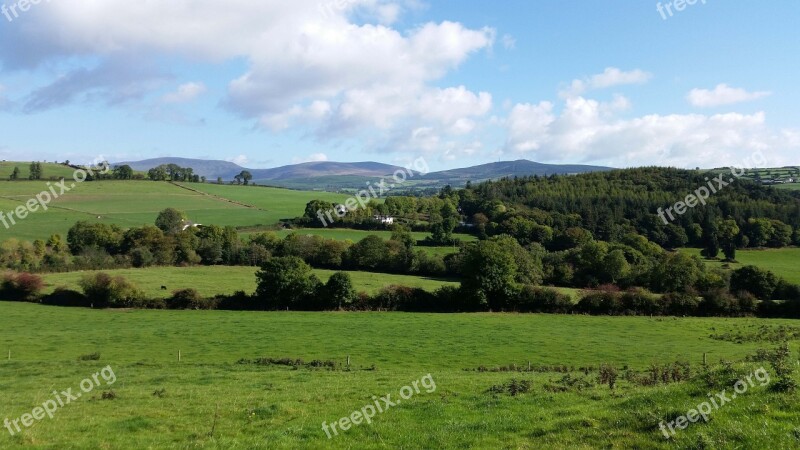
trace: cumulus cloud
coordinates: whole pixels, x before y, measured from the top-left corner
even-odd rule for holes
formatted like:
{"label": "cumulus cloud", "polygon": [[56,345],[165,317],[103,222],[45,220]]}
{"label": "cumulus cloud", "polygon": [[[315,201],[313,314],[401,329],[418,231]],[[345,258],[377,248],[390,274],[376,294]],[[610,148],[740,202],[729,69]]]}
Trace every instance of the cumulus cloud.
{"label": "cumulus cloud", "polygon": [[746,114],[732,113],[711,115],[691,114],[653,114],[632,118],[623,118],[608,112],[613,110],[608,104],[582,97],[574,97],[566,100],[561,110],[556,112],[556,105],[549,102],[515,105],[506,121],[508,139],[502,151],[504,155],[524,156],[543,161],[600,163],[620,167],[637,166],[649,164],[668,165],[680,167],[735,165],[756,151],[763,151],[772,166],[789,163],[774,149],[800,151],[800,141],[796,130],[774,130],[767,126],[765,113]]}
{"label": "cumulus cloud", "polygon": [[723,106],[752,101],[764,98],[770,96],[772,92],[764,91],[750,92],[741,88],[733,88],[724,83],[716,86],[713,90],[701,89],[694,89],[687,95],[687,99],[692,106],[703,108],[707,108]]}
{"label": "cumulus cloud", "polygon": [[202,83],[198,82],[189,82],[179,86],[176,91],[165,94],[161,99],[166,103],[185,103],[190,102],[206,92],[207,90],[206,86]]}
{"label": "cumulus cloud", "polygon": [[323,153],[315,153],[306,157],[300,158],[294,158],[293,161],[296,164],[300,163],[317,162],[325,162],[329,160],[327,155]]}
{"label": "cumulus cloud", "polygon": [[242,154],[232,158],[226,159],[226,161],[231,162],[240,166],[245,166],[249,161],[249,159],[246,155]]}
{"label": "cumulus cloud", "polygon": [[589,91],[609,88],[624,85],[645,84],[652,78],[652,74],[639,69],[628,71],[624,71],[618,68],[612,67],[607,67],[603,73],[597,74],[581,79],[576,79],[572,81],[568,89],[561,92],[562,97],[577,96]]}
{"label": "cumulus cloud", "polygon": [[[437,135],[463,135],[477,128],[476,119],[491,109],[491,94],[471,91],[463,86],[438,86],[442,79],[476,53],[492,48],[497,33],[492,28],[473,28],[451,21],[421,23],[407,30],[394,25],[405,11],[423,7],[418,0],[297,0],[290,2],[255,2],[248,0],[228,0],[223,7],[213,0],[173,0],[167,3],[117,0],[60,0],[27,15],[25,27],[4,27],[0,32],[0,59],[5,70],[38,68],[56,62],[72,61],[76,65],[48,85],[32,93],[26,105],[27,112],[38,112],[79,100],[102,98],[109,103],[140,98],[162,87],[172,77],[139,69],[120,73],[112,70],[114,61],[133,61],[147,68],[169,57],[207,64],[244,61],[247,69],[229,82],[227,93],[220,103],[235,114],[270,131],[281,131],[294,126],[308,127],[321,139],[344,138],[377,130],[392,135],[413,135],[414,130],[430,126]],[[206,90],[201,83],[188,83],[161,98],[163,103],[189,102]],[[86,66],[81,57],[91,54],[95,66]]]}

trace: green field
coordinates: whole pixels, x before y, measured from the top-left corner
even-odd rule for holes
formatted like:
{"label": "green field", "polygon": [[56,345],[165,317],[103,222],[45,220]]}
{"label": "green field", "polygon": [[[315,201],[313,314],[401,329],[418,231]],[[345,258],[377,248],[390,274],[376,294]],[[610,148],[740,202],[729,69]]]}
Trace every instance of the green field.
{"label": "green field", "polygon": [[[194,288],[203,295],[209,297],[219,294],[228,295],[240,290],[250,294],[256,290],[255,274],[259,269],[251,267],[206,266],[196,267],[158,267],[142,269],[122,269],[101,271],[116,276],[122,276],[144,291],[146,295],[155,298],[166,298],[175,290],[187,288]],[[456,281],[406,275],[386,274],[354,271],[349,273],[357,290],[372,294],[387,286],[396,285],[420,288],[433,291],[444,285],[458,285]],[[55,273],[43,275],[48,293],[61,285],[72,289],[79,290],[78,282],[84,275],[94,273],[93,271],[83,271],[79,272]],[[325,283],[334,272],[330,270],[314,269],[314,273]],[[162,290],[160,286],[167,286],[167,291]]]}
{"label": "green field", "polygon": [[[61,164],[45,163],[41,163],[42,173],[42,179],[47,180],[51,178],[72,178],[75,169]],[[19,179],[24,180],[28,178],[30,173],[30,162],[12,162],[4,161],[0,163],[0,181],[4,181],[8,180],[15,167],[19,168]]]}
{"label": "green field", "polygon": [[[388,239],[392,236],[392,231],[371,231],[348,229],[337,229],[333,228],[309,229],[286,230],[281,230],[277,232],[278,236],[284,237],[291,233],[310,235],[317,235],[328,239],[341,240],[350,240],[354,242],[358,242],[371,235],[376,235],[384,239]],[[464,234],[454,234],[454,237],[464,242],[473,242],[477,240],[476,236]],[[411,232],[412,237],[417,240],[423,240],[431,234],[428,232]],[[451,251],[453,247],[448,247]]]}
{"label": "green field", "polygon": [[[78,220],[99,221],[128,227],[152,224],[160,211],[169,207],[185,211],[191,220],[197,223],[242,227],[252,227],[272,225],[282,219],[291,218],[302,215],[307,202],[320,196],[331,199],[342,199],[342,195],[294,191],[271,188],[186,184],[191,190],[202,186],[206,190],[227,194],[229,199],[190,190],[169,183],[142,181],[101,181],[80,183],[51,203],[48,211],[39,210],[9,229],[0,226],[0,240],[15,238],[31,240],[36,239],[45,239],[55,232],[65,235],[68,229]],[[9,212],[48,188],[47,181],[0,182],[0,210]]]}
{"label": "green field", "polygon": [[[729,264],[731,271],[747,265],[754,265],[770,271],[792,283],[800,283],[800,248],[782,248],[784,249],[761,250],[738,250],[736,256],[737,263]],[[706,260],[706,264],[712,267],[720,267],[725,263],[718,261]],[[682,249],[682,251],[694,255],[700,256],[700,249]]]}
{"label": "green field", "polygon": [[[758,386],[711,414],[708,424],[695,424],[677,434],[673,443],[665,440],[657,428],[658,421],[677,417],[706,399],[707,389],[699,381],[639,388],[621,380],[613,393],[605,386],[595,385],[596,373],[571,372],[569,376],[591,382],[589,387],[558,392],[544,386],[563,384],[564,373],[515,374],[467,371],[463,370],[514,364],[593,366],[604,363],[644,370],[652,362],[671,362],[685,357],[697,371],[703,352],[710,352],[710,360],[739,360],[764,343],[735,343],[710,339],[712,333],[753,330],[795,322],[751,319],[691,319],[479,314],[281,313],[171,311],[133,311],[70,309],[0,302],[0,349],[11,352],[11,361],[0,361],[1,417],[18,418],[49,399],[53,390],[77,389],[81,381],[109,365],[117,382],[108,386],[102,377],[96,389],[19,434],[0,433],[0,448],[71,449],[96,448],[376,448],[548,448],[797,448],[799,411],[796,395],[780,396]],[[400,389],[429,374],[435,383],[435,391],[428,389],[375,417],[373,424],[361,424],[329,440],[321,428],[322,422],[332,423],[389,393],[397,401]],[[353,371],[329,371],[235,364],[240,358],[275,357],[330,360],[343,364],[349,355]],[[512,377],[532,382],[531,391],[517,396],[488,393],[489,387],[508,382]],[[77,361],[80,355],[99,352],[100,361]],[[100,394],[112,391],[116,398],[103,401]],[[748,374],[757,367],[752,365],[738,369]]]}

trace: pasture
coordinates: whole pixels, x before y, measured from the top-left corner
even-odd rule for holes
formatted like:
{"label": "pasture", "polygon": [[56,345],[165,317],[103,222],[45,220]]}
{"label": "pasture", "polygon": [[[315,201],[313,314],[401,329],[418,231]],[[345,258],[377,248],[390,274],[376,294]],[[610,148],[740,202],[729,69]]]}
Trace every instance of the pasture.
{"label": "pasture", "polygon": [[[148,296],[154,298],[166,298],[175,290],[189,288],[195,288],[202,296],[211,297],[218,294],[230,295],[237,291],[244,291],[251,295],[256,289],[256,267],[206,266],[194,267],[157,267],[142,269],[122,269],[101,271],[114,276],[122,276],[142,290]],[[400,285],[433,291],[444,285],[459,285],[456,281],[414,276],[351,271],[350,274],[356,291],[372,294],[389,285]],[[78,283],[82,277],[93,272],[89,271],[80,272],[52,273],[43,275],[48,293],[58,287],[63,286],[80,291]],[[312,271],[321,281],[326,282],[335,271],[318,269]],[[167,286],[168,290],[162,290],[160,286]]]}
{"label": "pasture", "polygon": [[[317,198],[344,199],[343,195],[309,192],[292,191],[272,188],[191,184],[176,185],[164,182],[134,181],[99,181],[80,183],[51,202],[47,211],[38,210],[8,229],[0,226],[0,241],[12,238],[31,240],[46,239],[52,234],[58,233],[64,236],[70,227],[79,220],[96,221],[116,224],[124,228],[153,224],[159,212],[166,208],[171,207],[184,211],[193,222],[243,228],[248,227],[264,227],[275,224],[281,219],[291,218],[302,215],[307,202]],[[0,182],[0,211],[10,212],[41,192],[48,190],[47,180],[34,181]],[[222,193],[231,197],[222,197],[213,193]],[[199,186],[210,193],[198,191]]]}
{"label": "pasture", "polygon": [[[757,266],[770,271],[792,283],[800,283],[800,248],[784,248],[782,249],[756,250],[738,250],[736,256],[737,263],[728,264],[731,270],[735,270],[744,266],[751,265]],[[724,263],[720,261],[708,260],[703,260],[711,267],[721,267]],[[680,250],[692,255],[700,256],[700,249],[686,249]]]}
{"label": "pasture", "polygon": [[[736,343],[711,338],[711,334],[795,324],[789,321],[744,319],[698,319],[477,314],[287,313],[89,310],[0,302],[0,349],[11,352],[11,360],[0,361],[1,416],[16,419],[49,399],[53,390],[76,389],[81,380],[110,365],[117,381],[69,404],[19,434],[0,433],[0,448],[540,448],[792,448],[797,446],[800,414],[796,396],[782,396],[757,385],[743,397],[713,412],[708,423],[693,424],[668,442],[658,430],[658,421],[677,417],[706,399],[707,388],[697,381],[641,388],[621,379],[615,391],[595,383],[596,373],[570,372],[568,379],[588,382],[582,389],[553,387],[570,385],[565,373],[505,373],[466,371],[480,366],[539,365],[596,366],[602,362],[643,371],[652,363],[687,359],[697,372],[704,351],[713,360],[740,360],[765,342]],[[361,425],[328,439],[320,424],[335,422],[388,393],[397,401],[400,389],[430,373],[437,390],[418,394]],[[238,360],[262,357],[330,360],[342,365],[349,355],[352,371],[237,364]],[[514,379],[531,381],[531,391],[517,395],[489,392],[490,388]],[[99,361],[78,361],[79,356],[99,352]],[[758,366],[736,364],[737,369],[748,373]],[[101,399],[101,394],[113,391],[113,399]]]}

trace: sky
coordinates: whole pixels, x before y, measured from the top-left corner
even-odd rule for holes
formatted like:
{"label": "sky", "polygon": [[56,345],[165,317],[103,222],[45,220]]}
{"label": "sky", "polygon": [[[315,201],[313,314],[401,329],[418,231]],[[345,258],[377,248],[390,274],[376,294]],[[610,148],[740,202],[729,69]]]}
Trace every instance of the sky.
{"label": "sky", "polygon": [[759,153],[768,166],[800,165],[800,90],[797,86],[800,69],[800,3],[795,0],[688,0],[692,5],[678,0],[500,0],[160,0],[0,0],[0,159],[90,162],[101,156],[112,162],[170,156],[233,161],[248,168],[265,168],[310,161],[372,161],[401,164],[423,157],[434,171],[504,160],[526,159],[546,163],[575,163],[627,167],[657,165],[687,168],[744,165]]}

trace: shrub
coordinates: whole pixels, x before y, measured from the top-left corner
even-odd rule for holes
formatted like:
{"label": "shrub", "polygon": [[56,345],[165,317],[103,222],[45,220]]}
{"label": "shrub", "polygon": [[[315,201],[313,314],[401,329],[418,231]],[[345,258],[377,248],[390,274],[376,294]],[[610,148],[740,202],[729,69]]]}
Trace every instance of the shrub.
{"label": "shrub", "polygon": [[695,293],[689,292],[682,293],[667,293],[662,298],[662,309],[665,314],[677,316],[693,316],[697,314],[700,303],[700,301]]}
{"label": "shrub", "polygon": [[40,276],[24,272],[22,273],[6,273],[0,286],[0,291],[4,297],[10,300],[19,301],[34,301],[38,298],[40,293],[44,286],[44,282]]}
{"label": "shrub", "polygon": [[433,299],[433,295],[422,289],[394,285],[384,288],[371,299],[370,303],[373,309],[384,311],[407,311],[411,312],[424,311],[428,311],[432,309],[434,304]]}
{"label": "shrub", "polygon": [[713,290],[704,294],[703,299],[699,306],[700,313],[707,316],[734,316],[739,315],[740,311],[739,301],[729,293],[721,289],[719,290]]}
{"label": "shrub", "polygon": [[78,291],[72,290],[65,287],[57,287],[53,293],[52,293],[41,298],[41,303],[46,305],[66,307],[89,307],[91,303],[88,298]]}
{"label": "shrub", "polygon": [[530,285],[526,285],[522,289],[518,298],[517,311],[522,312],[564,314],[570,312],[573,306],[572,299],[568,296],[560,293],[553,289],[543,288]]}
{"label": "shrub", "polygon": [[661,303],[650,293],[643,289],[634,288],[627,291],[621,297],[622,308],[626,313],[636,315],[659,315],[663,313],[663,308]]}
{"label": "shrub", "polygon": [[241,311],[243,310],[254,309],[253,297],[242,291],[237,291],[231,295],[218,295],[212,300],[218,309],[225,310]]}
{"label": "shrub", "polygon": [[199,307],[202,302],[202,298],[198,291],[191,288],[174,291],[171,297],[166,300],[167,309],[205,309]]}
{"label": "shrub", "polygon": [[777,379],[772,388],[778,392],[792,392],[796,390],[798,385],[794,377],[795,368],[794,367],[794,361],[792,361],[791,352],[789,348],[788,342],[783,342],[770,356],[770,363],[777,376]]}
{"label": "shrub", "polygon": [[769,271],[753,266],[747,266],[732,272],[730,283],[730,288],[732,292],[746,291],[751,293],[760,299],[766,300],[772,299],[778,285],[778,280],[776,276]]}
{"label": "shrub", "polygon": [[594,315],[612,315],[619,314],[622,310],[622,304],[619,293],[607,290],[603,291],[587,291],[578,303],[576,309],[581,312]]}
{"label": "shrub", "polygon": [[84,276],[79,282],[85,296],[94,304],[100,307],[135,307],[147,305],[144,294],[121,276],[113,277],[103,272]]}

